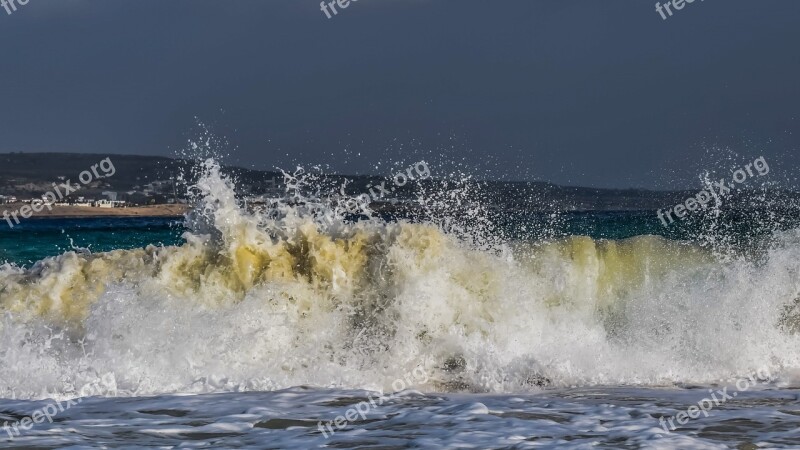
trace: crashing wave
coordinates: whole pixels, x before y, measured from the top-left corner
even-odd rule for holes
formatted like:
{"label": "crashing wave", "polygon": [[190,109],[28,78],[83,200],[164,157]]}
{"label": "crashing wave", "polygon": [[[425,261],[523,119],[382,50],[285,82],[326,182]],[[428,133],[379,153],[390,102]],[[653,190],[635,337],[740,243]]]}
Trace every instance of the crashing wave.
{"label": "crashing wave", "polygon": [[70,252],[43,260],[28,269],[7,265],[0,269],[0,338],[0,396],[18,398],[69,397],[100,381],[117,395],[262,390],[307,385],[381,389],[418,366],[430,375],[424,390],[503,392],[540,389],[545,386],[608,384],[660,385],[681,382],[713,382],[766,367],[774,374],[791,372],[800,366],[800,341],[796,298],[800,298],[800,232],[783,232],[761,258],[722,259],[702,246],[648,235],[619,241],[580,237],[476,246],[440,222],[349,221],[324,204],[280,203],[268,212],[248,212],[236,199],[234,186],[213,161],[207,161],[196,187],[198,206],[188,219],[184,245],[84,254]]}

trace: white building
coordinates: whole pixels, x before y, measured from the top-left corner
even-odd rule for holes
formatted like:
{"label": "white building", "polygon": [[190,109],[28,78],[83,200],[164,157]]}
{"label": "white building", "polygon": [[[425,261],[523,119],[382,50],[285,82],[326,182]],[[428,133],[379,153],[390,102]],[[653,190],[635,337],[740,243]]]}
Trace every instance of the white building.
{"label": "white building", "polygon": [[110,200],[102,199],[97,201],[96,201],[94,206],[101,208],[117,208],[124,207],[126,202],[124,201]]}

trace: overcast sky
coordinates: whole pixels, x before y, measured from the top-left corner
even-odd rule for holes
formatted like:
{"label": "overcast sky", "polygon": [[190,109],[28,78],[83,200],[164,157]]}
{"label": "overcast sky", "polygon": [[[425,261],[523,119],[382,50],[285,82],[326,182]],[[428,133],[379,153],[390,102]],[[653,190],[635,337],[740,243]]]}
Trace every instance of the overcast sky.
{"label": "overcast sky", "polygon": [[358,0],[329,20],[316,0],[33,0],[9,16],[0,8],[0,151],[49,151],[175,155],[197,131],[198,119],[227,141],[227,162],[255,168],[289,167],[295,164],[323,164],[340,173],[385,173],[389,162],[410,163],[422,158],[451,162],[480,177],[540,180],[584,186],[665,188],[696,185],[699,171],[725,172],[731,164],[766,156],[776,180],[793,180],[800,163],[800,0],[697,0],[663,21],[650,0]]}

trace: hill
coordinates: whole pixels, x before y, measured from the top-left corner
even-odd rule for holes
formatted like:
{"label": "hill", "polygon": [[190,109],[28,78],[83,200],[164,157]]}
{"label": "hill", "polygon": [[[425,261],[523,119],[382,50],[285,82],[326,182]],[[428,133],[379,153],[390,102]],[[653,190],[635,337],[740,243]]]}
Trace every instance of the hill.
{"label": "hill", "polygon": [[[0,195],[13,195],[20,199],[35,198],[52,189],[52,184],[69,179],[76,184],[79,174],[109,157],[114,167],[113,176],[102,179],[81,190],[81,195],[101,198],[104,192],[113,191],[132,204],[154,204],[178,201],[184,196],[187,185],[193,183],[191,167],[196,163],[186,160],[157,156],[91,154],[77,153],[0,153]],[[475,199],[501,210],[547,211],[552,210],[652,210],[674,206],[697,194],[700,189],[693,191],[654,191],[638,189],[604,189],[560,186],[545,182],[510,182],[486,181]],[[241,196],[255,196],[280,190],[283,180],[282,174],[272,171],[262,171],[226,166],[223,171],[234,176]],[[352,181],[345,189],[350,196],[367,193],[371,185],[379,184],[384,178],[372,176],[346,176]],[[753,204],[754,194],[741,190],[732,195],[728,206]],[[770,200],[790,199],[792,204],[798,199],[798,194],[781,191],[772,191],[767,194]],[[399,189],[391,194],[398,199],[414,199],[414,190],[410,182],[406,189]],[[428,190],[440,190],[449,183],[431,179],[418,182]],[[337,190],[344,180],[344,175],[325,176],[327,186]],[[182,174],[188,176],[186,180],[174,182]],[[763,195],[755,200],[764,203]]]}

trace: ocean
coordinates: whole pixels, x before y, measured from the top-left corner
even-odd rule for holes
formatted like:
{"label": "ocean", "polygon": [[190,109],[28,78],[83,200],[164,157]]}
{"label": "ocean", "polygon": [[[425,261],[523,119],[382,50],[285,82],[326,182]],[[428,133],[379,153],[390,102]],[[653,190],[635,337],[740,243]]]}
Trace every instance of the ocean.
{"label": "ocean", "polygon": [[211,160],[194,188],[196,209],[184,219],[33,219],[0,232],[0,409],[0,448],[243,448],[266,449],[344,448],[363,449],[440,448],[510,449],[537,448],[723,449],[800,448],[800,230],[796,214],[767,208],[754,212],[715,210],[664,228],[654,211],[512,211],[473,201],[475,188],[418,194],[418,206],[409,214],[368,211],[347,214],[314,196],[245,208],[230,181]]}

